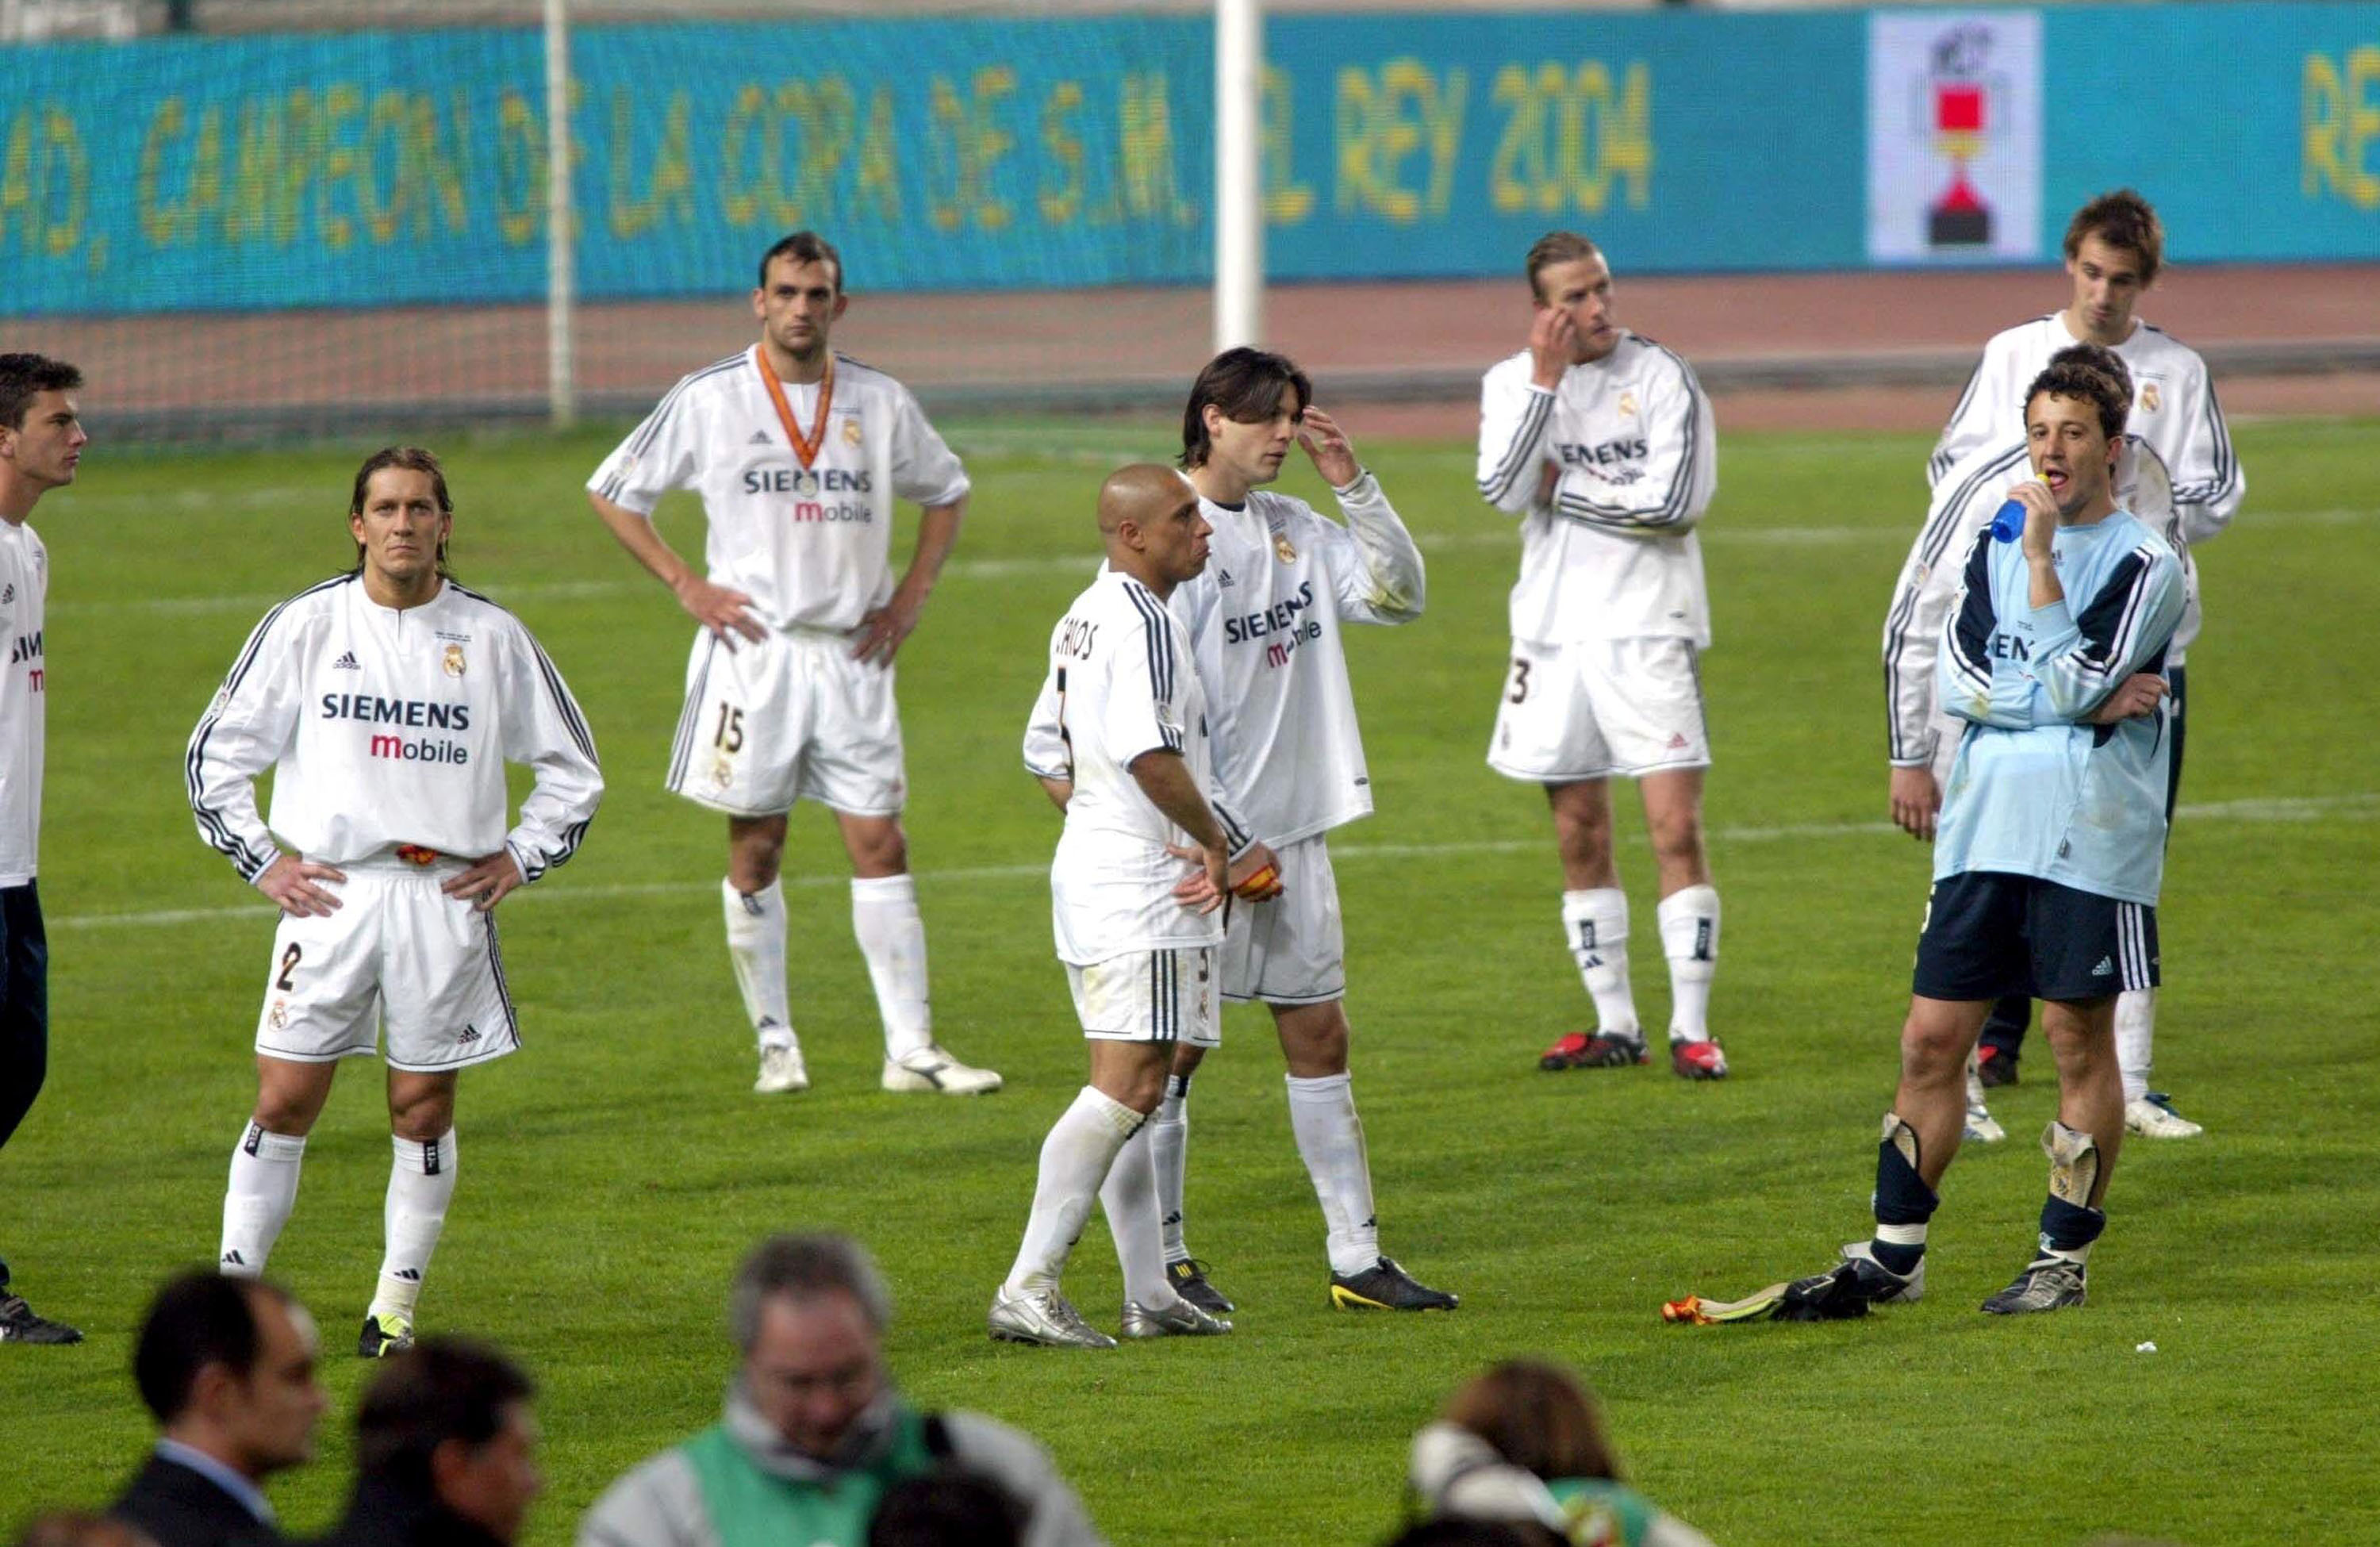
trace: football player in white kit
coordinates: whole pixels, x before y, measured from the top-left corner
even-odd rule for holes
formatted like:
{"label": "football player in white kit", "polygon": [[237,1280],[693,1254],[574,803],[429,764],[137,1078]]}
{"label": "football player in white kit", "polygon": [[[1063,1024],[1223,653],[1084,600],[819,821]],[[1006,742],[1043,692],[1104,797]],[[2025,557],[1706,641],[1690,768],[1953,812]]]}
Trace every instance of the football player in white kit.
{"label": "football player in white kit", "polygon": [[[1325,1217],[1330,1303],[1342,1309],[1453,1309],[1457,1297],[1420,1284],[1380,1250],[1367,1153],[1352,1092],[1342,919],[1326,834],[1371,812],[1372,798],[1341,637],[1345,624],[1402,624],[1421,615],[1427,597],[1421,552],[1341,430],[1314,402],[1310,380],[1284,357],[1240,347],[1215,357],[1196,378],[1184,411],[1182,460],[1213,530],[1206,571],[1175,591],[1170,606],[1186,627],[1211,706],[1219,784],[1260,841],[1235,859],[1231,881],[1244,897],[1286,891],[1270,907],[1231,907],[1220,976],[1224,998],[1269,1007],[1284,1057],[1292,1131]],[[1233,1309],[1188,1251],[1183,1219],[1189,1084],[1206,1049],[1187,1041],[1175,1049],[1172,1077],[1151,1132],[1171,1282],[1188,1298],[1213,1313]],[[1295,497],[1268,491],[1293,445],[1302,447],[1332,490],[1346,525],[1330,520]]]}
{"label": "football player in white kit", "polygon": [[[510,892],[568,860],[583,838],[603,791],[593,739],[561,676],[518,618],[448,577],[445,554],[454,510],[442,469],[430,452],[407,446],[376,452],[357,472],[348,519],[358,565],[273,607],[250,635],[190,740],[185,767],[199,834],[281,909],[256,1036],[259,1098],[231,1160],[218,1264],[225,1274],[258,1277],[294,1206],[306,1139],[328,1098],[339,1058],[373,1055],[383,1033],[395,1158],[385,1204],[385,1253],[358,1351],[375,1358],[410,1346],[417,1300],[455,1189],[458,1165],[453,1117],[459,1070],[511,1053],[521,1044],[492,912]],[[505,763],[528,764],[536,781],[508,832]],[[253,779],[273,770],[271,816],[259,817]]]}
{"label": "football player in white kit", "polygon": [[1613,859],[1609,779],[1637,779],[1658,871],[1658,928],[1673,990],[1669,1036],[1672,1071],[1688,1079],[1721,1079],[1729,1065],[1707,1017],[1719,940],[1719,906],[1705,849],[1700,798],[1710,754],[1697,662],[1711,640],[1696,527],[1717,489],[1713,412],[1691,368],[1677,355],[1616,324],[1609,263],[1585,237],[1555,231],[1533,244],[1524,265],[1536,310],[1527,347],[1494,366],[1483,379],[1477,487],[1491,506],[1521,518],[1522,560],[1510,604],[1512,653],[1487,761],[1500,774],[1546,787],[1564,877],[1562,930],[1597,1016],[1597,1032],[1565,1034],[1539,1057],[1546,1069],[1635,1066],[1649,1061],[1628,971],[1629,909]]}
{"label": "football player in white kit", "polygon": [[[1114,1347],[1116,1340],[1090,1327],[1059,1289],[1062,1269],[1097,1197],[1111,1224],[1125,1283],[1121,1331],[1128,1337],[1217,1334],[1232,1328],[1178,1293],[1166,1273],[1148,1121],[1160,1101],[1176,1047],[1212,1045],[1217,1039],[1220,907],[1230,860],[1259,847],[1218,790],[1209,746],[1210,711],[1186,631],[1166,599],[1208,564],[1210,528],[1196,489],[1175,470],[1145,463],[1118,470],[1101,487],[1098,516],[1108,564],[1052,629],[1049,669],[1026,735],[1026,760],[1066,818],[1051,870],[1053,932],[1089,1050],[1090,1080],[1050,1130],[1040,1153],[1038,1184],[1020,1251],[988,1315],[993,1339],[1054,1346]],[[1195,856],[1196,898],[1184,898],[1185,854]]]}
{"label": "football player in white kit", "polygon": [[[1979,530],[1990,523],[2029,466],[2029,447],[2021,440],[1964,457],[1939,484],[1897,581],[1883,631],[1883,659],[1888,714],[1891,814],[1897,826],[1922,841],[1933,840],[1965,724],[1941,709],[1935,677],[1942,630],[1960,583],[1959,565]],[[2168,470],[2155,449],[2135,435],[2119,437],[2114,483],[2117,503],[2168,536],[2183,556],[2185,610],[2170,648],[2178,653],[2195,633],[2198,613],[2196,576],[2181,539]],[[2076,344],[2055,352],[2048,364],[2080,364],[2107,375],[2126,403],[2134,397],[2129,372],[2119,355],[2096,345]],[[1973,1057],[1969,1064],[1965,1139],[1986,1144],[2003,1141],[2006,1131],[1992,1115]],[[2145,1090],[2146,1066],[2135,1072]]]}
{"label": "football player in white kit", "polygon": [[[786,962],[787,916],[779,876],[790,809],[806,797],[833,811],[853,868],[851,916],[884,1025],[883,1090],[967,1094],[998,1090],[1000,1075],[961,1064],[932,1039],[925,938],[900,818],[906,786],[892,665],[954,544],[969,487],[965,470],[900,383],[829,347],[830,332],[847,306],[841,257],[831,244],[807,230],[782,238],[762,257],[751,304],[761,329],[757,345],[684,378],[589,481],[590,502],[615,537],[698,621],[667,778],[668,788],[728,818],[728,872],[722,888],[729,956],[759,1050],[759,1092],[802,1091],[810,1082],[790,1013]],[[705,574],[674,552],[650,520],[662,493],[684,486],[700,493],[707,519]],[[897,587],[888,564],[895,496],[924,506],[916,553]]]}
{"label": "football player in white kit", "polygon": [[[48,1045],[47,948],[36,880],[45,746],[44,614],[48,574],[46,548],[27,520],[45,492],[72,482],[89,436],[79,421],[77,394],[84,381],[78,367],[36,354],[0,353],[0,637],[9,640],[9,661],[0,677],[0,1148],[5,1146],[33,1104],[45,1080]],[[80,1342],[79,1330],[39,1315],[10,1286],[10,1269],[0,1260],[0,1341],[57,1346]]]}
{"label": "football player in white kit", "polygon": [[[2172,493],[2171,535],[2188,550],[2220,534],[2239,510],[2247,487],[2204,362],[2196,352],[2134,315],[2141,295],[2154,285],[2162,264],[2164,232],[2155,211],[2137,192],[2122,189],[2089,201],[2070,219],[2062,245],[2072,290],[2067,308],[2006,330],[1991,338],[1928,463],[1929,481],[1937,497],[1961,460],[2022,441],[2024,431],[2015,406],[2053,353],[2077,341],[2106,347],[2124,361],[2134,385],[2127,437],[2147,443],[2169,470]],[[2179,1114],[2166,1093],[2148,1090],[2155,1002],[2154,988],[2125,993],[2117,1007],[2118,1036],[2125,1077],[2127,1131],[2152,1139],[2189,1138],[2204,1130]],[[1979,1047],[1984,1085],[2013,1083],[2030,1005],[2014,997],[1997,1007]],[[2168,664],[2174,744],[2171,770],[2176,796],[2181,773],[2187,695],[2185,648],[2199,627],[2194,563],[2190,565],[2192,604]]]}

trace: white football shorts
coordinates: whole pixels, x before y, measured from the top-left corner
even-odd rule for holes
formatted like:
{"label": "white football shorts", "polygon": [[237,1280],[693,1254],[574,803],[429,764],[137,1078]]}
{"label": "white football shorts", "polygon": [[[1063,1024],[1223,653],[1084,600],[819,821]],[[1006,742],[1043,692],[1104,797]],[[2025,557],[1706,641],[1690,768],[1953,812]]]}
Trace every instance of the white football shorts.
{"label": "white football shorts", "polygon": [[1710,756],[1694,645],[1682,637],[1645,637],[1549,644],[1515,640],[1487,761],[1499,774],[1533,783],[1555,784],[1708,767]]}
{"label": "white football shorts", "polygon": [[375,1054],[383,1030],[389,1066],[412,1072],[439,1072],[492,1060],[520,1047],[517,1021],[506,987],[493,918],[440,892],[441,884],[468,867],[462,859],[441,856],[419,867],[391,853],[339,866],[347,881],[324,883],[343,904],[327,917],[299,918],[284,914],[276,931],[255,1047],[259,1054],[310,1064]]}
{"label": "white football shorts", "polygon": [[856,662],[850,636],[833,631],[774,629],[760,642],[735,636],[732,650],[707,631],[698,634],[689,660],[685,700],[665,782],[668,789],[701,805],[739,816],[780,816],[806,798],[839,812],[863,816],[896,816],[905,806],[905,755],[892,667]]}
{"label": "white football shorts", "polygon": [[1232,898],[1223,951],[1223,996],[1231,1001],[1289,1005],[1319,1004],[1345,996],[1343,927],[1334,874],[1324,836],[1316,835],[1276,850],[1284,890],[1272,900],[1257,904]]}
{"label": "white football shorts", "polygon": [[1185,1041],[1207,1048],[1220,1043],[1220,1018],[1215,980],[1215,947],[1139,950],[1087,966],[1065,966],[1077,1014],[1087,1037],[1103,1040],[1164,1042]]}

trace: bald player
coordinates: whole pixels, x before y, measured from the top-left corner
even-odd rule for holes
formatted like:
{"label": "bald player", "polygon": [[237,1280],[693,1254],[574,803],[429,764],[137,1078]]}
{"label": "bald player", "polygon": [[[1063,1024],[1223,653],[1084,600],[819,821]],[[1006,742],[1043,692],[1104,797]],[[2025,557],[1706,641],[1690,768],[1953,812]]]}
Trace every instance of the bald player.
{"label": "bald player", "polygon": [[[988,1314],[993,1339],[1051,1346],[1113,1348],[1116,1340],[1088,1325],[1059,1289],[1062,1270],[1097,1195],[1114,1237],[1125,1285],[1120,1331],[1127,1337],[1225,1334],[1232,1326],[1179,1296],[1165,1274],[1156,1181],[1146,1123],[1158,1105],[1176,1045],[1212,1046],[1218,1036],[1216,959],[1224,934],[1220,908],[1233,860],[1256,848],[1250,831],[1221,798],[1213,775],[1206,700],[1186,631],[1166,605],[1175,588],[1205,568],[1211,530],[1192,483],[1172,469],[1142,463],[1118,470],[1101,488],[1098,519],[1108,564],[1052,630],[1048,674],[1026,734],[1026,762],[1065,816],[1051,871],[1053,934],[1089,1049],[1089,1081],[1049,1132],[1040,1154],[1038,1184],[1019,1254]],[[1278,895],[1279,878],[1266,867],[1242,882],[1243,896]],[[1177,845],[1197,854],[1195,865],[1168,852]],[[1055,723],[1054,749],[1038,728]]]}

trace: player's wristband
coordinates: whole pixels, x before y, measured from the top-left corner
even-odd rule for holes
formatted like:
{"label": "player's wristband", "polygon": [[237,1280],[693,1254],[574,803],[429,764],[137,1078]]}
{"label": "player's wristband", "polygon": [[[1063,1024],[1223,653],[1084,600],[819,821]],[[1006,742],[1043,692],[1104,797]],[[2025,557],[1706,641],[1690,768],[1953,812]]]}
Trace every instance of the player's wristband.
{"label": "player's wristband", "polygon": [[1278,863],[1269,861],[1232,887],[1232,894],[1243,900],[1252,902],[1266,901],[1280,895],[1284,888]]}

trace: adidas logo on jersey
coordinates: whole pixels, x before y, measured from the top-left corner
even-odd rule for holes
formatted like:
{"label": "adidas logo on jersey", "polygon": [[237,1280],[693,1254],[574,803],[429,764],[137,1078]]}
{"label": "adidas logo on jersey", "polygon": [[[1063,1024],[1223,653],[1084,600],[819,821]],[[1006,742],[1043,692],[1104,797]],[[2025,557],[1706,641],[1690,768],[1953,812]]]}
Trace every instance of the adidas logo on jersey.
{"label": "adidas logo on jersey", "polygon": [[1232,577],[1227,568],[1218,566],[1219,588],[1232,588],[1235,583]]}
{"label": "adidas logo on jersey", "polygon": [[475,1024],[467,1024],[466,1028],[458,1034],[458,1041],[465,1043],[476,1042],[482,1035]]}
{"label": "adidas logo on jersey", "polygon": [[2104,956],[2092,971],[2094,977],[2111,975],[2114,970],[2111,957]]}
{"label": "adidas logo on jersey", "polygon": [[764,431],[755,431],[747,445],[766,445],[771,444],[770,438]]}
{"label": "adidas logo on jersey", "polygon": [[340,670],[360,670],[359,664],[351,651],[342,653],[333,664],[332,669]]}

